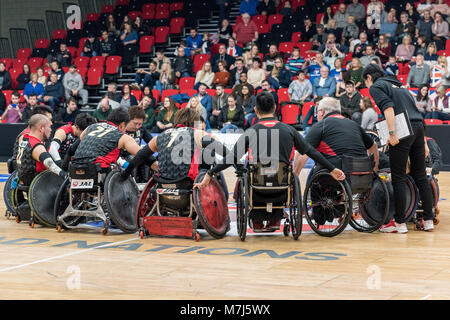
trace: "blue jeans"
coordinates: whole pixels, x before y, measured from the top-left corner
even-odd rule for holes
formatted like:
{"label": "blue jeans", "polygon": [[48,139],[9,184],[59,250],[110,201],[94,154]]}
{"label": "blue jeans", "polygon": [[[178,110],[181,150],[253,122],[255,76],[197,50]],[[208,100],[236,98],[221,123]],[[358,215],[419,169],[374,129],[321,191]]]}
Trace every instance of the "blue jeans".
{"label": "blue jeans", "polygon": [[442,121],[446,121],[450,120],[450,118],[449,114],[442,112],[438,111],[434,111],[430,113],[428,113],[425,115],[425,119],[438,119]]}
{"label": "blue jeans", "polygon": [[135,77],[135,83],[136,83],[143,86],[144,87],[148,86],[152,89],[155,84],[155,82],[154,80],[150,74],[141,74],[137,73]]}
{"label": "blue jeans", "polygon": [[268,79],[268,81],[270,85],[271,88],[277,90],[281,87],[280,86],[279,82],[272,77],[270,76]]}
{"label": "blue jeans", "polygon": [[50,97],[48,101],[46,102],[42,99],[39,99],[39,102],[46,103],[51,107],[52,110],[54,110],[56,105],[59,105],[61,103],[60,99],[59,99],[55,97]]}
{"label": "blue jeans", "polygon": [[238,131],[239,129],[236,125],[230,124],[225,125],[223,128],[222,128],[220,132],[223,133]]}

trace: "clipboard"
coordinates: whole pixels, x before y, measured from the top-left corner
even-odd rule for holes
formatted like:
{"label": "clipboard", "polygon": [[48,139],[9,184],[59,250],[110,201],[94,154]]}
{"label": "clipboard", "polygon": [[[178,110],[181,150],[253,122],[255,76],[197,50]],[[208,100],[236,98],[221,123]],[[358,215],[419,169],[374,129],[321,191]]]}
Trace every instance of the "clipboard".
{"label": "clipboard", "polygon": [[[395,116],[395,121],[396,133],[399,140],[405,139],[413,134],[411,124],[407,113],[406,111],[400,113]],[[389,136],[389,131],[386,120],[383,120],[376,123],[375,126],[377,132],[382,146],[386,146]]]}

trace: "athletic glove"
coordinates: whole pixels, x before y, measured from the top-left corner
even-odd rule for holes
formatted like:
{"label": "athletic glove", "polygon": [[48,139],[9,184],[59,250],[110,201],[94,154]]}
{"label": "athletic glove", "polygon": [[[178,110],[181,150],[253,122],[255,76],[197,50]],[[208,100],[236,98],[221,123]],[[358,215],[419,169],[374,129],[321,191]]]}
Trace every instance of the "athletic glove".
{"label": "athletic glove", "polygon": [[18,177],[17,177],[13,179],[11,183],[11,189],[13,190],[17,188],[18,187],[18,183],[19,181]]}

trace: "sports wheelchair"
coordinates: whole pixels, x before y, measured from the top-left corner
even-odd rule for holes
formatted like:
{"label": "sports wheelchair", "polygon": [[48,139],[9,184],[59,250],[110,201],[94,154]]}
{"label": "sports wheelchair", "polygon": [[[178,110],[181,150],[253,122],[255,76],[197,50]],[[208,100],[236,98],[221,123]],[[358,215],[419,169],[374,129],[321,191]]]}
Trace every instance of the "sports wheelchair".
{"label": "sports wheelchair", "polygon": [[37,224],[50,227],[55,227],[55,222],[53,212],[53,204],[56,197],[59,186],[63,183],[63,179],[59,176],[47,170],[36,175],[29,185],[13,182],[18,180],[17,171],[14,171],[10,176],[4,188],[4,197],[7,208],[7,217],[15,216],[16,222],[29,221],[29,225],[32,229]]}
{"label": "sports wheelchair", "polygon": [[[428,180],[430,184],[432,193],[433,204],[432,208],[433,212],[433,217],[434,225],[436,225],[440,222],[439,218],[440,210],[438,206],[438,203],[440,195],[440,191],[438,181],[438,179],[430,174],[428,176]],[[420,230],[423,228],[420,224],[420,220],[423,215],[423,209],[419,194],[417,194],[418,200],[417,209],[414,216],[412,220],[414,222],[415,226],[414,226],[416,230]]]}
{"label": "sports wheelchair", "polygon": [[[367,157],[356,158],[352,157],[342,157],[337,161],[336,166],[342,169],[346,175],[346,179],[342,181],[335,180],[327,170],[315,167],[310,174],[304,193],[304,201],[305,217],[312,230],[321,236],[332,237],[337,235],[344,231],[349,223],[356,230],[360,232],[372,232],[378,229],[384,222],[389,213],[390,199],[387,186],[377,173],[373,172],[373,162],[371,158]],[[382,196],[375,197],[378,193]]]}
{"label": "sports wheelchair", "polygon": [[132,233],[136,232],[136,225],[134,219],[134,213],[139,197],[139,190],[137,185],[132,177],[123,178],[120,172],[115,165],[106,170],[101,168],[99,164],[95,165],[91,164],[82,165],[70,163],[68,171],[69,176],[60,187],[54,205],[54,215],[58,232],[69,229],[77,228],[80,224],[88,222],[98,222],[102,223],[101,233],[104,235],[108,234],[110,228],[114,224],[121,230],[126,233]]}
{"label": "sports wheelchair", "polygon": [[[301,188],[299,179],[294,173],[291,165],[283,163],[279,163],[278,168],[262,165],[262,163],[250,164],[245,168],[239,167],[236,172],[238,178],[236,183],[235,196],[237,211],[236,210],[237,230],[241,241],[245,240],[247,232],[247,224],[256,232],[253,221],[253,219],[266,221],[271,220],[271,216],[277,215],[272,209],[282,210],[282,216],[285,220],[283,230],[284,235],[288,236],[290,232],[296,241],[302,233],[302,209]],[[264,229],[263,231],[274,231],[276,230]],[[285,209],[289,209],[288,214]]]}
{"label": "sports wheelchair", "polygon": [[[141,239],[148,235],[166,236],[187,237],[199,241],[200,235],[197,229],[203,228],[213,237],[217,239],[223,238],[230,228],[230,220],[227,202],[228,196],[224,178],[221,174],[212,178],[210,183],[204,190],[193,189],[194,182],[189,177],[173,180],[166,180],[156,175],[149,180],[140,197],[136,212],[136,222]],[[201,170],[196,178],[195,182],[201,182],[206,172]]]}

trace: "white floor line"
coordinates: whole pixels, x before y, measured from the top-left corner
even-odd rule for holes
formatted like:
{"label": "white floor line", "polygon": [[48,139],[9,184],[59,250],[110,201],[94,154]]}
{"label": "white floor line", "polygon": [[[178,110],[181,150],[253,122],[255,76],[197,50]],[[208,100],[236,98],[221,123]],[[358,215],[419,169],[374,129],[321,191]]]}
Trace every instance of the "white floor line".
{"label": "white floor line", "polygon": [[140,238],[138,237],[126,240],[108,244],[98,246],[87,249],[77,251],[57,256],[44,259],[37,260],[32,262],[6,268],[0,269],[0,273],[22,268],[27,266],[34,265],[39,263],[46,262],[54,260],[71,256],[80,254],[97,249],[106,247],[113,246],[132,241],[137,240]]}
{"label": "white floor line", "polygon": [[423,297],[419,300],[426,300],[431,297],[431,295],[427,295]]}

